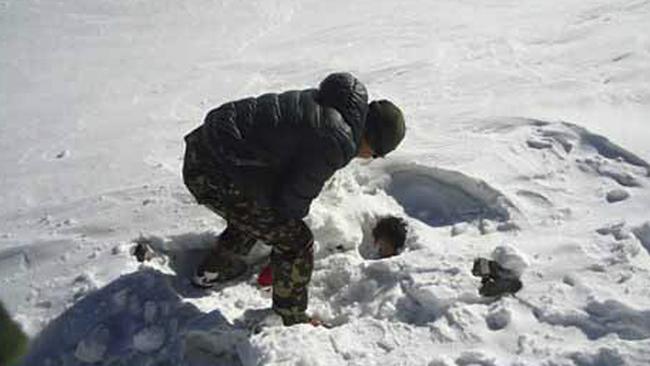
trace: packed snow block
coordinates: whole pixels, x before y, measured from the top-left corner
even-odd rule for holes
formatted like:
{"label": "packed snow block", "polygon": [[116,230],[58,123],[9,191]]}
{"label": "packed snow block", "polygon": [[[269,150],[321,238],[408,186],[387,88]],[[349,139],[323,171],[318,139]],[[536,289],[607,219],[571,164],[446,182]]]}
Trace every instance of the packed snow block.
{"label": "packed snow block", "polygon": [[397,164],[387,169],[391,179],[386,188],[387,193],[395,198],[409,215],[435,227],[451,225],[457,223],[484,219],[500,222],[508,221],[515,206],[503,194],[480,179],[472,178],[459,172],[432,167],[427,167],[414,164]]}
{"label": "packed snow block", "polygon": [[529,261],[525,255],[514,247],[507,245],[503,245],[495,248],[491,254],[491,258],[504,268],[513,272],[517,277],[521,277],[526,269],[529,265]]}
{"label": "packed snow block", "polygon": [[630,197],[630,194],[626,191],[622,189],[616,189],[609,191],[606,196],[606,199],[608,203],[614,203],[626,200]]}
{"label": "packed snow block", "polygon": [[636,236],[648,253],[650,253],[650,222],[647,222],[642,225],[633,229],[632,231],[635,236]]}

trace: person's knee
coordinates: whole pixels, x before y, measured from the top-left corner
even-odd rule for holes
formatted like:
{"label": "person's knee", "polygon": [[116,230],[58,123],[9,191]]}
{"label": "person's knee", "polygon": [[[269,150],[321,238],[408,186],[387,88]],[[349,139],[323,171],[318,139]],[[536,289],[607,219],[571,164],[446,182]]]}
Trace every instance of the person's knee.
{"label": "person's knee", "polygon": [[291,245],[297,255],[304,256],[313,256],[313,252],[314,238],[313,233],[306,223],[300,219],[295,239]]}
{"label": "person's knee", "polygon": [[274,254],[287,258],[292,258],[304,256],[313,256],[313,249],[314,237],[312,231],[304,221],[300,220],[284,227],[284,234],[274,245]]}
{"label": "person's knee", "polygon": [[302,247],[309,248],[313,247],[314,238],[313,234],[311,230],[305,222],[301,220],[299,224],[299,232],[298,237]]}

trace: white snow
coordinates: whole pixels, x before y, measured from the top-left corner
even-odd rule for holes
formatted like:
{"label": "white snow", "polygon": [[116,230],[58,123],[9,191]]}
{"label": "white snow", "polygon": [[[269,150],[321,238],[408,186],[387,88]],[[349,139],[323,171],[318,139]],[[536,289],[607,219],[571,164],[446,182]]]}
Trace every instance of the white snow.
{"label": "white snow", "polygon": [[496,247],[491,254],[491,258],[498,263],[503,267],[513,272],[517,277],[521,276],[529,265],[529,261],[524,254],[519,251],[515,247],[507,245]]}
{"label": "white snow", "polygon": [[158,350],[164,345],[165,341],[165,329],[159,326],[153,326],[151,327],[145,328],[136,333],[133,338],[133,345],[136,350],[147,353],[153,352]]}
{"label": "white snow", "polygon": [[[0,245],[0,299],[34,341],[24,365],[429,365],[597,365],[650,365],[650,128],[650,38],[647,34],[650,2],[644,0],[342,1],[287,0],[215,1],[74,1],[0,0]],[[189,287],[187,277],[226,222],[195,203],[180,179],[185,134],[198,125],[208,110],[226,101],[273,91],[313,87],[331,71],[351,71],[366,84],[372,98],[391,98],[404,109],[409,127],[404,143],[387,160],[351,163],[328,183],[307,218],[316,238],[316,264],[310,288],[310,311],[336,326],[330,330],[306,325],[284,328],[268,312],[270,297],[255,287],[255,275],[220,291],[204,292]],[[479,280],[469,273],[475,257],[491,257],[519,273],[524,286],[517,296],[490,300],[478,296]],[[371,230],[379,218],[388,214],[404,216],[410,225],[406,251],[385,261],[372,259]],[[142,266],[130,255],[130,246],[145,239],[159,254]],[[270,250],[260,244],[248,259],[258,267]],[[248,324],[259,321],[267,325],[250,333]]]}
{"label": "white snow", "polygon": [[109,331],[104,326],[100,326],[92,331],[88,335],[78,343],[76,350],[74,354],[78,360],[87,363],[94,363],[99,362],[104,359],[105,354],[107,350],[107,344],[111,335]]}

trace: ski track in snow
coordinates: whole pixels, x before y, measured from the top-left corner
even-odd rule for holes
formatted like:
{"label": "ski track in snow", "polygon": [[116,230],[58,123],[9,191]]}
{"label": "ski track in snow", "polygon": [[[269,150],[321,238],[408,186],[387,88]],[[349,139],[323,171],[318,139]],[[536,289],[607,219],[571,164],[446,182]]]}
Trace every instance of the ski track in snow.
{"label": "ski track in snow", "polygon": [[[40,3],[5,1],[0,7],[0,46],[12,56],[0,63],[0,97],[8,102],[0,114],[0,142],[4,147],[0,231],[0,298],[34,340],[24,365],[425,365],[432,366],[569,365],[588,366],[650,364],[650,215],[650,172],[647,127],[650,45],[643,34],[650,9],[648,1],[478,2],[403,3],[397,13],[393,5],[365,2],[355,4],[284,1],[178,3],[174,2]],[[244,279],[207,293],[190,287],[187,277],[226,223],[195,203],[180,181],[182,135],[196,125],[206,110],[227,100],[274,90],[310,86],[333,70],[353,70],[368,86],[372,97],[394,98],[407,111],[410,133],[394,157],[369,164],[356,162],[334,176],[312,207],[308,221],[316,237],[315,269],[310,288],[310,311],[334,325],[331,330],[302,325],[284,329],[269,312],[270,297],[255,287],[255,274],[270,251],[260,243],[247,259],[252,267]],[[477,295],[478,280],[470,275],[472,260],[478,256],[490,257],[520,273],[525,287],[515,296],[487,300]],[[406,252],[388,260],[374,260],[371,231],[378,218],[387,214],[406,216],[410,226]],[[158,255],[146,264],[137,264],[128,251],[137,240],[149,241]],[[251,330],[246,324],[262,319],[265,326]],[[489,117],[518,114],[535,118]]]}

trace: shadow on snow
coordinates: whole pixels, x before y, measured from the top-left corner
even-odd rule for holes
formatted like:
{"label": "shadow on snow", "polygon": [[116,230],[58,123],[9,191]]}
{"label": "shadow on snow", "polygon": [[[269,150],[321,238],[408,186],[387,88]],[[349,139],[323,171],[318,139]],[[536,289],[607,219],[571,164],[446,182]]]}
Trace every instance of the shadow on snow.
{"label": "shadow on snow", "polygon": [[48,325],[34,340],[22,365],[82,365],[99,362],[105,365],[190,365],[194,366],[211,365],[242,365],[242,356],[250,355],[249,332],[232,324],[217,309],[206,314],[183,300],[172,286],[174,277],[152,269],[145,269],[121,277],[108,285],[86,296]]}

